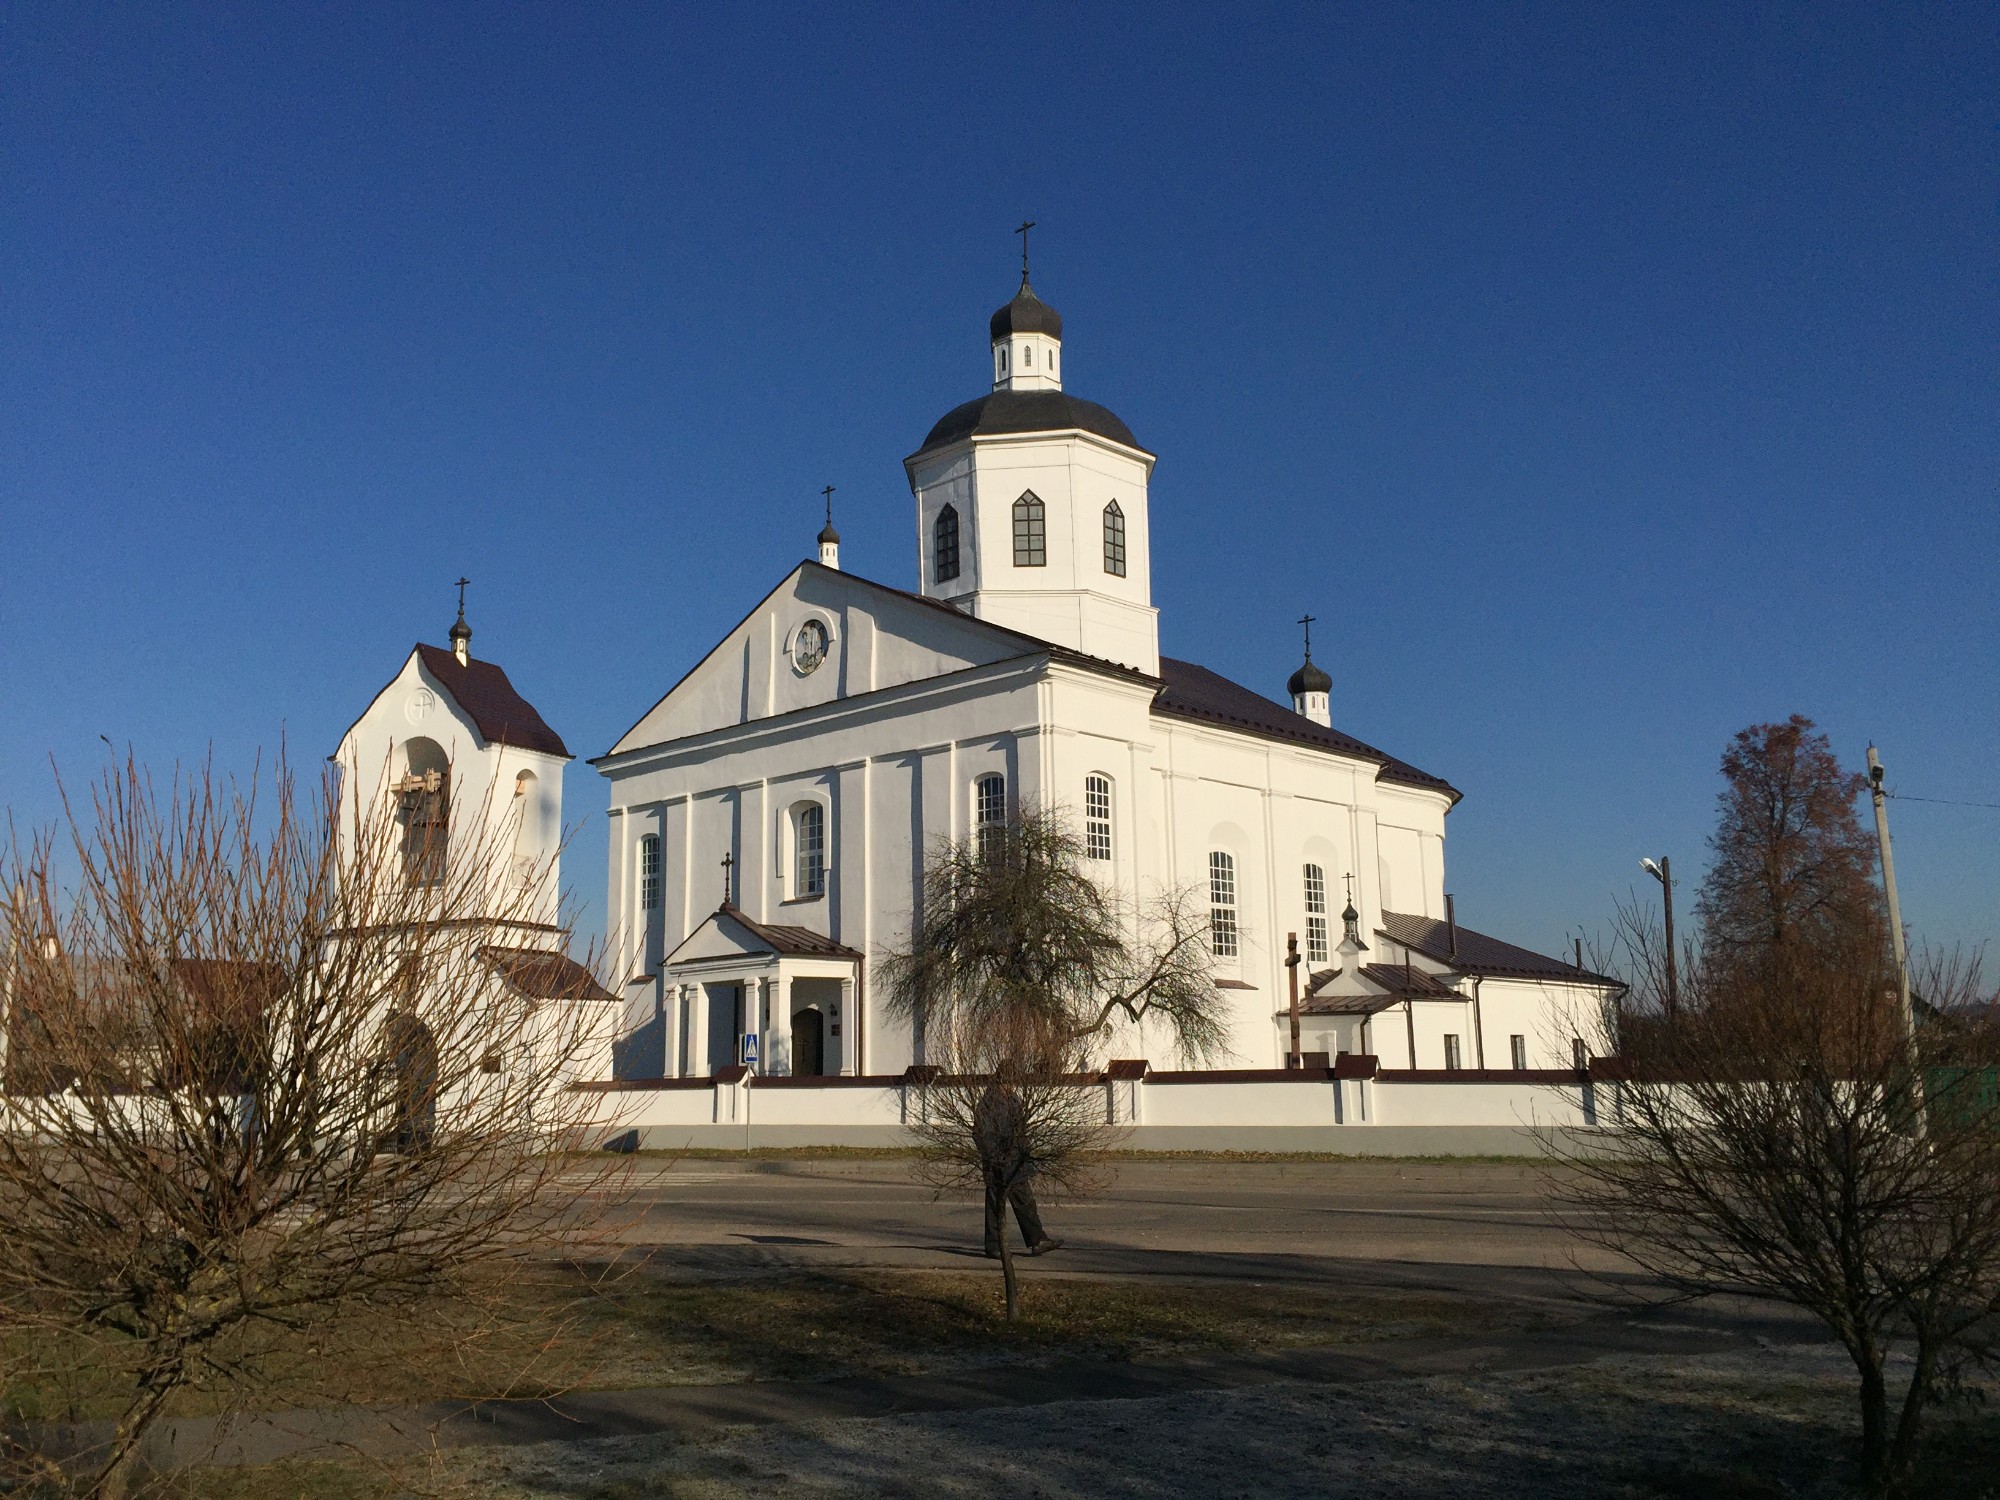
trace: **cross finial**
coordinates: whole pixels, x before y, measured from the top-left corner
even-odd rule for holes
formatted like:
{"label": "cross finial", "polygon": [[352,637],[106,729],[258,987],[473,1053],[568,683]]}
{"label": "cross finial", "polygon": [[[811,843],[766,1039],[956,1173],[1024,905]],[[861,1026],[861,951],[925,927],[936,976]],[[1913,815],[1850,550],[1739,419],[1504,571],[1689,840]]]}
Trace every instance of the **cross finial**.
{"label": "cross finial", "polygon": [[721,862],[721,866],[723,873],[723,906],[732,905],[733,891],[732,869],[734,862],[732,853],[726,853]]}
{"label": "cross finial", "polygon": [[1352,905],[1353,887],[1353,874],[1350,872],[1345,875],[1346,896],[1348,904]]}
{"label": "cross finial", "polygon": [[826,515],[826,523],[831,527],[831,496],[836,488],[830,484],[823,488],[822,494],[825,501]]}
{"label": "cross finial", "polygon": [[1304,644],[1306,661],[1310,661],[1310,625],[1315,622],[1316,618],[1307,613],[1298,621],[1304,628]]}
{"label": "cross finial", "polygon": [[470,582],[469,578],[461,576],[456,582],[458,593],[458,619],[462,622],[464,618],[465,590]]}
{"label": "cross finial", "polygon": [[1024,286],[1028,284],[1029,276],[1029,245],[1028,234],[1036,225],[1035,221],[1024,220],[1015,232],[1022,237],[1022,269]]}

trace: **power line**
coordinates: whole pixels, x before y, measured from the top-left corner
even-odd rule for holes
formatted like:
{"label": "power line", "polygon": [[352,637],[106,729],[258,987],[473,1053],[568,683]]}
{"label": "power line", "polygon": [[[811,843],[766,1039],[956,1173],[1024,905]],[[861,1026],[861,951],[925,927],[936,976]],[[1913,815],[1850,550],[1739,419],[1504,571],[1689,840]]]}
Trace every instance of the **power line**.
{"label": "power line", "polygon": [[1885,796],[1899,800],[1912,801],[1955,806],[2000,810],[2000,803],[1993,803],[1924,797],[1886,791]]}

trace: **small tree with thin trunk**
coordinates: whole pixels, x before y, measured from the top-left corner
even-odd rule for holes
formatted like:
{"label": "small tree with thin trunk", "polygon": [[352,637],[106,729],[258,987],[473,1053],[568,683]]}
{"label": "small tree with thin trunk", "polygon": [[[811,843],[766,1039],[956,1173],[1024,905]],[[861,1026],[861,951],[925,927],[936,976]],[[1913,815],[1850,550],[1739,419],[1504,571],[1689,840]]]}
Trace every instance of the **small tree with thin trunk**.
{"label": "small tree with thin trunk", "polygon": [[[1186,890],[1165,889],[1138,903],[1124,901],[1090,874],[1084,843],[1061,811],[1032,808],[972,841],[942,844],[926,863],[920,905],[906,944],[880,963],[890,1009],[915,1024],[934,1078],[926,1088],[919,1137],[940,1181],[978,1180],[988,1195],[1028,1178],[1074,1189],[1083,1179],[1081,1161],[1105,1145],[1109,1109],[1103,1092],[1088,1085],[1093,1056],[1120,1023],[1164,1033],[1169,1046],[1191,1061],[1223,1053],[1227,1015],[1214,985],[1206,909]],[[1003,1262],[1010,1318],[1017,1304],[1016,1282],[1003,1225]]]}
{"label": "small tree with thin trunk", "polygon": [[920,1144],[919,1165],[926,1179],[942,1191],[971,1189],[982,1195],[988,1217],[999,1221],[998,1251],[1003,1277],[1005,1318],[1012,1323],[1019,1312],[1019,1274],[1006,1219],[1013,1194],[1025,1187],[1056,1198],[1082,1196],[1100,1181],[1099,1161],[1119,1133],[1109,1125],[1104,1094],[1086,1073],[1087,1057],[1078,1039],[1055,1034],[1022,1012],[976,1021],[962,1013],[932,1028],[928,1037],[932,1071],[921,1087],[918,1117],[911,1127]]}
{"label": "small tree with thin trunk", "polygon": [[418,1322],[427,1311],[488,1297],[539,1254],[577,1245],[596,1169],[562,1152],[592,1126],[593,1097],[569,1088],[583,1057],[598,1047],[587,972],[548,949],[544,961],[574,979],[531,1009],[502,991],[493,969],[532,898],[503,838],[470,833],[413,867],[404,831],[361,813],[336,837],[333,789],[302,798],[282,763],[271,782],[239,788],[204,770],[162,792],[133,765],[105,773],[88,808],[70,808],[65,836],[14,850],[0,879],[0,998],[8,1047],[0,1142],[0,1369],[13,1409],[63,1370],[90,1372],[117,1412],[108,1441],[54,1463],[15,1428],[14,1470],[87,1496],[121,1497],[139,1483],[142,1442],[185,1393],[199,1388],[208,1410],[314,1395],[354,1315]]}

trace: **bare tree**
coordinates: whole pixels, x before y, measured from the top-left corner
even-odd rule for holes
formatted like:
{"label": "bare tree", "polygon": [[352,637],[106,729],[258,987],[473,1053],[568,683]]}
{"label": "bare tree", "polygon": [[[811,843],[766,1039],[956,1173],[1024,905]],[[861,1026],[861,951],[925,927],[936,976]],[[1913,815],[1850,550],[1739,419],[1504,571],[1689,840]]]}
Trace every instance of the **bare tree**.
{"label": "bare tree", "polygon": [[[533,884],[507,863],[512,841],[465,817],[449,846],[410,858],[410,820],[373,816],[389,799],[354,797],[355,815],[338,829],[331,786],[302,797],[285,766],[241,788],[204,769],[160,792],[133,764],[105,773],[86,808],[70,804],[63,836],[13,848],[0,881],[0,993],[9,1044],[0,1146],[0,1312],[16,1341],[111,1377],[124,1390],[112,1437],[61,1469],[76,1494],[117,1498],[136,1487],[145,1435],[190,1387],[229,1410],[253,1392],[267,1402],[304,1377],[303,1349],[336,1339],[348,1314],[396,1315],[487,1290],[534,1254],[574,1244],[595,1169],[562,1152],[592,1128],[593,1096],[570,1089],[582,1060],[599,1049],[603,1009],[587,970],[550,945],[520,947]],[[526,953],[545,981],[531,1002],[503,979]],[[17,1468],[56,1472],[17,1443]]]}
{"label": "bare tree", "polygon": [[1017,1281],[1003,1217],[1010,1202],[1026,1212],[1024,1238],[1038,1222],[1032,1183],[1076,1190],[1085,1180],[1084,1163],[1108,1142],[1108,1098],[1090,1084],[1093,1054],[1119,1023],[1164,1025],[1171,1047],[1190,1059],[1206,1059],[1224,1051],[1225,1011],[1214,987],[1206,911],[1185,891],[1163,890],[1134,907],[1089,875],[1083,842],[1060,811],[1032,808],[972,841],[941,845],[926,864],[920,908],[905,946],[880,964],[890,1008],[917,1025],[934,1079],[925,1087],[919,1136],[937,1181],[978,1183],[985,1199],[988,1244],[997,1236],[1011,1320],[1018,1304]]}
{"label": "bare tree", "polygon": [[1090,875],[1083,842],[1060,810],[1028,808],[1001,829],[989,829],[978,839],[940,845],[925,865],[919,910],[904,948],[887,956],[882,967],[890,1007],[929,1034],[933,1020],[949,1035],[962,1017],[974,1024],[1031,1016],[1057,1037],[1086,1043],[1107,1036],[1121,1019],[1137,1027],[1163,1025],[1170,1045],[1190,1060],[1208,1060],[1226,1051],[1226,1013],[1214,985],[1207,909],[1192,890],[1166,887],[1130,904]]}
{"label": "bare tree", "polygon": [[1016,1013],[978,1019],[962,1012],[930,1033],[931,1056],[913,1130],[920,1143],[920,1165],[926,1179],[941,1190],[974,1189],[983,1196],[988,1249],[1001,1263],[1006,1320],[1013,1322],[1019,1311],[1019,1277],[1005,1220],[1010,1206],[1024,1219],[1024,1238],[1034,1238],[1033,1253],[1051,1243],[1040,1235],[1036,1189],[1076,1197],[1099,1183],[1101,1155],[1118,1133],[1109,1126],[1106,1096],[1087,1072],[1087,1059],[1079,1039],[1051,1031],[1030,1014]]}
{"label": "bare tree", "polygon": [[[1955,1360],[1980,1349],[2000,1302],[2000,1114],[1992,1094],[2000,1041],[1978,996],[1976,965],[1935,962],[1921,985],[1936,1017],[1908,1039],[1878,926],[1865,920],[1847,927],[1815,921],[1743,963],[1740,947],[1727,963],[1689,970],[1679,1020],[1621,1029],[1616,1131],[1585,1149],[1550,1132],[1546,1141],[1565,1169],[1551,1179],[1568,1221],[1583,1238],[1618,1252],[1680,1294],[1736,1293],[1791,1302],[1817,1317],[1848,1352],[1858,1372],[1863,1475],[1880,1488],[1906,1475],[1917,1453],[1924,1414]],[[1912,1378],[1896,1403],[1886,1375],[1887,1354],[1900,1341],[1914,1354]]]}
{"label": "bare tree", "polygon": [[1827,738],[1811,720],[1795,714],[1784,723],[1752,725],[1737,734],[1723,755],[1718,824],[1709,844],[1715,857],[1704,879],[1697,904],[1704,946],[1715,963],[1757,962],[1792,942],[1828,938],[1847,943],[1868,926],[1887,936],[1881,893],[1874,882],[1875,846],[1857,811],[1866,778],[1841,766]]}

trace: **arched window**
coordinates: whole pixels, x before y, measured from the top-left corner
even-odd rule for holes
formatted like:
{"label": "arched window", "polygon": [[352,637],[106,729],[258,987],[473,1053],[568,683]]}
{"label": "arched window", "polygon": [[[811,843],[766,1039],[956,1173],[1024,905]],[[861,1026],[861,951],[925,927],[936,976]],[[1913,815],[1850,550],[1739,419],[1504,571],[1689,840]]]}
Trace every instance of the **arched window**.
{"label": "arched window", "polygon": [[515,820],[515,871],[523,888],[531,885],[543,853],[543,811],[538,778],[532,770],[524,769],[517,774],[514,791],[513,808]]}
{"label": "arched window", "polygon": [[1003,844],[1007,818],[1006,781],[1004,775],[988,774],[977,779],[974,788],[974,824],[977,852],[982,859],[992,857]]}
{"label": "arched window", "polygon": [[449,837],[450,767],[443,748],[432,739],[413,738],[404,745],[405,774],[394,786],[402,831],[401,854],[405,883],[416,886],[434,886],[443,880]]}
{"label": "arched window", "polygon": [[1086,852],[1089,859],[1109,861],[1113,856],[1112,827],[1112,786],[1110,780],[1102,775],[1092,774],[1085,779],[1085,799]]}
{"label": "arched window", "polygon": [[960,572],[959,543],[959,516],[954,506],[948,503],[940,511],[934,524],[934,580],[940,582],[956,579]]}
{"label": "arched window", "polygon": [[1307,961],[1312,964],[1323,964],[1330,961],[1329,933],[1327,914],[1325,877],[1322,866],[1308,863],[1303,868],[1304,899],[1307,916]]}
{"label": "arched window", "polygon": [[1030,491],[1024,493],[1013,505],[1014,564],[1018,567],[1040,567],[1046,565],[1045,508],[1042,500]]}
{"label": "arched window", "polygon": [[1007,368],[1007,350],[1005,346],[1002,346],[999,352],[999,358],[1000,370],[1004,374]]}
{"label": "arched window", "polygon": [[1239,940],[1235,862],[1231,855],[1222,851],[1212,851],[1209,856],[1209,877],[1211,904],[1211,951],[1217,958],[1233,958],[1238,954]]}
{"label": "arched window", "polygon": [[658,835],[649,833],[640,838],[638,848],[638,896],[641,909],[649,912],[661,909],[663,887],[660,840]]}
{"label": "arched window", "polygon": [[826,891],[827,858],[825,808],[819,802],[806,802],[798,805],[794,813],[795,899],[809,899],[823,897]]}
{"label": "arched window", "polygon": [[1117,501],[1113,499],[1103,511],[1103,552],[1105,573],[1123,578],[1127,574],[1125,517]]}
{"label": "arched window", "polygon": [[1031,368],[1033,363],[1033,346],[1024,346],[1024,364]]}

